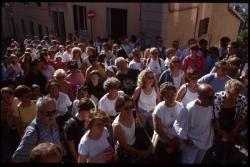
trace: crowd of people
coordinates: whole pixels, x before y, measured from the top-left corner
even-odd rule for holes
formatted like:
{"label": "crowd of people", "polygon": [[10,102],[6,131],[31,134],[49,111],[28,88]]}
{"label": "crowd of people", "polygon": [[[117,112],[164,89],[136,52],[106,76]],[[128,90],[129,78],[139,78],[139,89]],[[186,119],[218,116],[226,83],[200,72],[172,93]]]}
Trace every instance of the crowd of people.
{"label": "crowd of people", "polygon": [[65,43],[61,43],[56,39],[45,36],[41,39],[27,35],[23,43],[11,38],[10,45],[2,56],[1,71],[1,112],[2,134],[2,162],[102,163],[134,163],[145,162],[193,164],[206,163],[242,163],[246,162],[247,153],[241,150],[247,148],[248,68],[248,37],[241,42],[232,41],[227,37],[221,37],[219,47],[213,46],[208,49],[208,41],[204,39],[197,40],[193,38],[187,41],[188,47],[183,49],[179,49],[179,42],[175,39],[169,48],[163,47],[163,39],[157,35],[153,44],[149,44],[144,38],[133,35],[130,40],[128,35],[117,39],[99,37],[97,41],[80,38],[71,34]]}

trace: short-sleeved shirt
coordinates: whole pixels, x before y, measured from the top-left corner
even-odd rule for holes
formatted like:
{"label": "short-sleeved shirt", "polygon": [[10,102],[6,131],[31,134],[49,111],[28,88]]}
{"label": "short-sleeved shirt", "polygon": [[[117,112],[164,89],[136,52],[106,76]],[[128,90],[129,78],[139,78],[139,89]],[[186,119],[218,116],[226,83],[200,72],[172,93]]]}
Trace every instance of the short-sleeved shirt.
{"label": "short-sleeved shirt", "polygon": [[[97,140],[90,139],[88,136],[90,131],[88,130],[81,139],[81,140],[78,147],[78,153],[82,155],[86,155],[88,158],[92,158],[98,155],[99,154],[104,152],[110,145],[107,138],[109,137],[109,134],[107,128],[104,128],[103,132],[100,138]],[[106,163],[102,161],[98,162],[96,163]]]}
{"label": "short-sleeved shirt", "polygon": [[232,79],[231,77],[227,76],[226,77],[224,80],[220,80],[217,76],[217,73],[210,73],[208,74],[207,74],[200,78],[197,82],[199,84],[205,83],[210,84],[213,88],[214,92],[224,91],[224,87],[226,82],[231,79]]}
{"label": "short-sleeved shirt", "polygon": [[64,129],[64,131],[66,141],[70,141],[74,140],[74,145],[77,151],[78,145],[82,137],[86,131],[86,129],[84,127],[84,121],[79,120],[75,117],[70,118],[65,124]]}
{"label": "short-sleeved shirt", "polygon": [[121,83],[121,90],[123,90],[127,95],[132,96],[133,93],[136,87],[137,79],[137,75],[138,77],[139,71],[137,70],[129,69],[128,73],[127,74],[123,74],[119,72],[118,73],[116,76],[120,81]]}
{"label": "short-sleeved shirt", "polygon": [[[66,114],[67,110],[68,112],[68,107],[70,107],[72,103],[68,95],[62,92],[59,92],[59,96],[57,100],[56,98],[56,106],[57,116],[61,116],[65,114]],[[47,95],[50,97],[50,94]]]}
{"label": "short-sleeved shirt", "polygon": [[[173,127],[173,124],[174,122],[177,118],[181,110],[185,109],[184,105],[182,103],[178,102],[177,103],[174,107],[168,107],[165,105],[165,101],[162,101],[156,106],[154,111],[153,113],[157,115],[160,119],[161,121],[161,125],[163,130],[168,136],[168,137],[172,138],[177,135]],[[162,140],[161,137],[160,140]]]}
{"label": "short-sleeved shirt", "polygon": [[[117,99],[117,98],[113,100],[109,100],[107,96],[109,94],[105,94],[100,100],[99,103],[98,108],[107,113],[108,113],[109,116],[116,116],[117,114],[117,112],[115,110],[115,103]],[[122,91],[118,91],[118,96],[122,95],[123,94],[125,93]]]}
{"label": "short-sleeved shirt", "polygon": [[21,103],[18,104],[16,109],[14,110],[13,115],[15,117],[19,117],[22,122],[23,127],[26,128],[32,121],[36,116],[37,112],[37,108],[35,102],[32,101],[30,105],[26,107],[24,107],[20,105]]}

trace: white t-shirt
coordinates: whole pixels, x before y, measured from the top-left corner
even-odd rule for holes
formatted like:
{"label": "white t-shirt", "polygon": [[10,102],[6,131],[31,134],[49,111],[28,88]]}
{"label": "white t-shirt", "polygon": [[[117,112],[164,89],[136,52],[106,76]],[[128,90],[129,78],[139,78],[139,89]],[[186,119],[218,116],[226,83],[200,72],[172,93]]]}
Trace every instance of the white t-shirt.
{"label": "white t-shirt", "polygon": [[195,100],[187,104],[188,116],[188,126],[187,135],[193,142],[198,148],[205,150],[211,147],[213,143],[213,139],[214,133],[212,126],[212,122],[211,122],[213,118],[213,110],[212,106],[206,107],[200,106],[194,103],[197,101]]}
{"label": "white t-shirt", "polygon": [[133,69],[141,71],[143,70],[143,64],[144,63],[140,62],[139,63],[134,61],[133,59],[129,64],[129,68],[132,69]]}
{"label": "white t-shirt", "polygon": [[153,88],[151,93],[150,94],[150,95],[145,94],[143,89],[141,89],[138,102],[138,107],[144,110],[149,111],[154,110],[154,109],[156,105],[156,101],[157,95],[155,89],[156,88]]}
{"label": "white t-shirt", "polygon": [[[105,94],[100,100],[99,103],[98,108],[107,113],[108,113],[109,116],[116,116],[117,114],[117,112],[115,110],[115,103],[117,99],[117,98],[113,100],[108,99],[107,95],[109,94]],[[125,93],[122,91],[118,91],[118,95],[117,97],[122,95],[123,94]]]}
{"label": "white t-shirt", "polygon": [[[168,136],[171,139],[175,137],[173,136],[177,136],[177,134],[174,128],[173,129],[173,124],[174,122],[177,118],[179,114],[182,109],[185,109],[183,104],[179,102],[173,107],[168,107],[165,105],[165,101],[161,101],[156,107],[153,113],[157,115],[161,120],[161,126],[163,130]],[[160,138],[159,138],[162,142],[164,140]]]}
{"label": "white t-shirt", "polygon": [[[98,140],[94,140],[89,138],[88,135],[90,131],[89,130],[85,133],[81,139],[79,144],[78,147],[78,152],[79,154],[87,156],[88,158],[92,158],[98,155],[99,154],[103,153],[110,145],[107,139],[109,136],[108,130],[104,126],[103,132],[101,136]],[[98,163],[106,163],[102,161],[98,161],[100,162],[95,162]]]}
{"label": "white t-shirt", "polygon": [[148,66],[148,68],[154,72],[154,73],[159,75],[160,74],[166,69],[165,65],[164,60],[160,58],[161,66],[160,65],[158,60],[159,58],[156,60],[154,61],[151,57],[151,59],[147,66]]}
{"label": "white t-shirt", "polygon": [[173,79],[174,86],[175,86],[177,90],[179,89],[181,85],[180,86],[182,78],[184,75],[184,73],[181,69],[178,76],[175,76],[171,75]]}
{"label": "white t-shirt", "polygon": [[[60,116],[65,115],[68,110],[68,106],[69,108],[72,103],[68,95],[62,92],[59,92],[59,96],[57,100],[56,98],[56,108],[57,114],[55,115]],[[50,94],[47,95],[50,97]]]}
{"label": "white t-shirt", "polygon": [[62,60],[62,62],[69,62],[70,61],[72,57],[71,54],[66,51],[63,53]]}

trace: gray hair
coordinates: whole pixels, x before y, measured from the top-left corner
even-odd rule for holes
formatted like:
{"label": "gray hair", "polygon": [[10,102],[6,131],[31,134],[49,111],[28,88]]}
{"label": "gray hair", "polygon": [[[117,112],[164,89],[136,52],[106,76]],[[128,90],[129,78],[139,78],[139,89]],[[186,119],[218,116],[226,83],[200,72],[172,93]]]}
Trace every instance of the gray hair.
{"label": "gray hair", "polygon": [[109,78],[103,83],[103,88],[107,91],[111,89],[119,89],[121,83],[120,82],[117,78],[113,77]]}
{"label": "gray hair", "polygon": [[65,70],[61,69],[57,69],[54,73],[53,77],[55,78],[60,77],[65,77],[66,75],[66,74]]}
{"label": "gray hair", "polygon": [[115,63],[116,67],[118,63],[119,64],[121,62],[126,62],[127,64],[127,62],[123,57],[119,57],[115,59]]}
{"label": "gray hair", "polygon": [[54,103],[55,109],[56,107],[56,100],[53,98],[46,96],[42,96],[44,97],[40,97],[37,101],[36,105],[37,107],[37,111],[40,112],[44,109],[45,106],[51,103]]}

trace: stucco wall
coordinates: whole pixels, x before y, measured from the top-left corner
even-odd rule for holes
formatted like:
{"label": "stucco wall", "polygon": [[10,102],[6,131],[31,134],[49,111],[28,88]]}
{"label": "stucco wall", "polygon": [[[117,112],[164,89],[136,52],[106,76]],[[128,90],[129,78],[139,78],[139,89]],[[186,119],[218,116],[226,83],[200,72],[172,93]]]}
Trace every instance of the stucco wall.
{"label": "stucco wall", "polygon": [[[86,6],[86,11],[90,11],[91,10],[96,12],[96,16],[93,20],[92,23],[93,37],[95,40],[97,36],[105,37],[109,34],[109,30],[107,28],[107,8],[126,9],[127,11],[127,35],[129,36],[133,34],[138,33],[139,29],[139,6],[137,2],[133,5],[130,4],[132,3],[85,3],[81,2],[77,3],[73,2],[75,3],[68,3],[67,6],[68,14],[69,12],[68,17],[66,22],[68,22],[67,29],[66,28],[67,33],[72,32],[74,31],[73,14],[73,4],[84,6]],[[88,19],[87,18],[88,34],[90,37],[90,20]]]}
{"label": "stucco wall", "polygon": [[213,45],[219,46],[219,39],[223,36],[229,36],[232,41],[236,40],[238,33],[240,22],[241,21],[228,10],[228,4],[220,3],[216,3],[218,4],[214,5],[212,13],[212,17],[211,22],[212,20],[213,27],[211,30],[212,38],[211,42],[211,46],[215,46]]}

